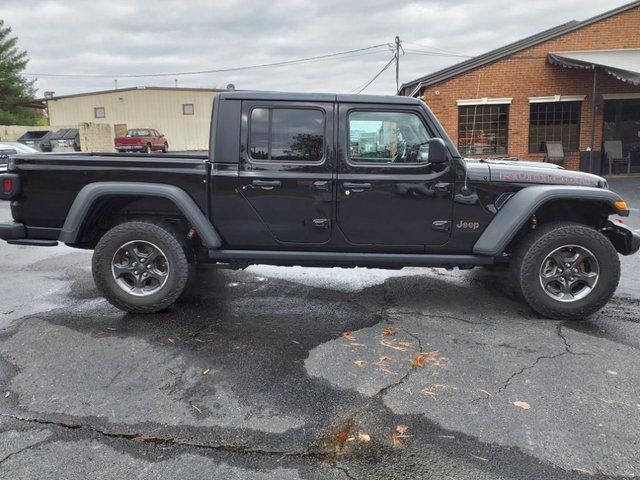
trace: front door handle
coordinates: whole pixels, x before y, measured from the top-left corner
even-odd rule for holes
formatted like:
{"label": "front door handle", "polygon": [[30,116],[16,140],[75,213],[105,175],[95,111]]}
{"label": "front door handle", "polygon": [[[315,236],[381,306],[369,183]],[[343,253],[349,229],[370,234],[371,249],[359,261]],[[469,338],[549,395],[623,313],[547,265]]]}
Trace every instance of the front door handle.
{"label": "front door handle", "polygon": [[367,190],[371,189],[372,187],[371,183],[361,182],[343,182],[343,188],[347,191],[353,191],[354,193],[358,193]]}
{"label": "front door handle", "polygon": [[252,182],[252,186],[260,188],[264,190],[270,190],[281,187],[281,181],[277,180],[253,180]]}

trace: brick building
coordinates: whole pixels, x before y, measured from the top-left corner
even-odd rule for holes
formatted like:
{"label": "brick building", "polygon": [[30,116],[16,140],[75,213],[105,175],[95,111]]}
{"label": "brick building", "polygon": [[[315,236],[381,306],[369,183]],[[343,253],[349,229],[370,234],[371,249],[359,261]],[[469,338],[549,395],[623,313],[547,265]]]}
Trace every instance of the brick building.
{"label": "brick building", "polygon": [[[599,172],[600,152],[606,140],[610,150],[612,143],[621,142],[624,156],[630,155],[633,171],[640,171],[640,0],[583,21],[572,21],[481,55],[402,85],[399,94],[423,98],[443,124],[463,155],[491,157],[511,156],[533,160],[545,160],[545,142],[561,140],[565,153],[565,167]],[[594,145],[591,162],[587,152]]]}

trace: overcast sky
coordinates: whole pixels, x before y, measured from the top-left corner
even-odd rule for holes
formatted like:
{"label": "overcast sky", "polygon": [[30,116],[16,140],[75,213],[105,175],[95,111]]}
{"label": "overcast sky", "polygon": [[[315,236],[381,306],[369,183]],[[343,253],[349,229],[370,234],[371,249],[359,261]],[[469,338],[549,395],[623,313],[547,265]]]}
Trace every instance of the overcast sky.
{"label": "overcast sky", "polygon": [[[360,52],[355,56],[302,64],[222,73],[156,78],[123,78],[123,74],[162,73],[219,69],[275,62],[326,54],[393,42],[395,35],[399,35],[407,52],[401,59],[400,80],[405,82],[463,60],[459,57],[429,54],[444,51],[460,55],[475,55],[573,19],[582,20],[628,2],[613,0],[467,0],[399,2],[376,0],[156,0],[152,1],[120,0],[63,1],[1,0],[0,15],[20,39],[19,45],[28,51],[31,59],[27,72],[39,73],[108,74],[109,78],[37,78],[39,94],[52,89],[57,95],[113,88],[116,77],[120,86],[173,86],[176,78],[180,87],[224,87],[231,82],[239,89],[339,92],[352,92],[370,79],[388,62],[392,54],[386,47]],[[395,71],[390,67],[367,89],[367,93],[395,94]]]}

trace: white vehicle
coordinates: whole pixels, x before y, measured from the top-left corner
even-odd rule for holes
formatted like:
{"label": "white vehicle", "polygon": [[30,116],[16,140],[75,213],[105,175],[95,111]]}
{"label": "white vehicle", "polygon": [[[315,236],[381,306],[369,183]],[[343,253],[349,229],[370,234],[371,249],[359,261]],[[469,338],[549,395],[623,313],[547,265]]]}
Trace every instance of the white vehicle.
{"label": "white vehicle", "polygon": [[39,151],[33,148],[18,142],[2,142],[0,145],[0,172],[6,172],[9,155],[25,153],[38,153]]}

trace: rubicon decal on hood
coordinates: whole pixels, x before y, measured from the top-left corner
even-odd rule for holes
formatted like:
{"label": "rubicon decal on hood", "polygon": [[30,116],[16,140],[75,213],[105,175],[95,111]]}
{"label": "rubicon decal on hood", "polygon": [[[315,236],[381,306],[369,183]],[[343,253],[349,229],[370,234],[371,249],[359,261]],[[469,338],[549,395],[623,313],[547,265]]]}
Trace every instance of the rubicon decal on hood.
{"label": "rubicon decal on hood", "polygon": [[539,172],[518,172],[511,171],[507,172],[498,172],[498,181],[512,182],[531,183],[557,184],[566,185],[571,185],[590,186],[596,183],[593,179],[585,175],[571,175],[556,173],[552,174]]}

